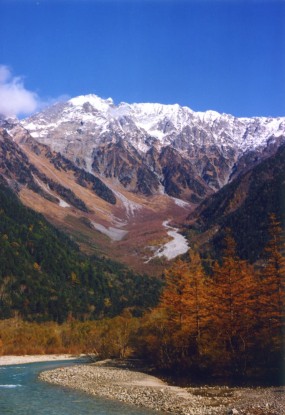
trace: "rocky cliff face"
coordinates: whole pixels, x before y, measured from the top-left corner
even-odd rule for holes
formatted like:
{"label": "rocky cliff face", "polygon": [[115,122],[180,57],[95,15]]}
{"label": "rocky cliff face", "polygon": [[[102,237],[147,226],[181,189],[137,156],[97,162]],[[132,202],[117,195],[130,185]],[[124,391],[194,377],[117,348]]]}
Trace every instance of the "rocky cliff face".
{"label": "rocky cliff face", "polygon": [[157,273],[164,267],[163,260],[146,262],[153,257],[159,246],[169,241],[167,229],[163,224],[166,219],[173,218],[177,221],[186,217],[190,205],[165,194],[158,194],[149,198],[145,195],[155,192],[153,177],[149,177],[149,171],[142,168],[137,170],[143,187],[136,194],[126,189],[113,175],[127,177],[131,169],[136,169],[136,152],[126,161],[124,155],[124,143],[113,143],[113,152],[106,152],[106,160],[102,154],[100,164],[106,163],[106,176],[101,180],[98,173],[91,173],[75,164],[72,160],[53,150],[48,145],[37,142],[16,120],[2,120],[0,130],[0,182],[8,185],[18,196],[25,205],[43,214],[52,224],[70,234],[79,244],[84,251],[91,254],[100,252],[104,255],[128,264],[139,271]]}
{"label": "rocky cliff face", "polygon": [[75,196],[71,190],[61,184],[60,180],[54,180],[38,168],[37,165],[31,162],[25,151],[25,147],[29,147],[30,150],[38,156],[42,156],[48,160],[58,171],[71,172],[76,183],[83,187],[89,188],[98,196],[109,203],[116,204],[116,199],[114,193],[99,179],[93,175],[78,167],[59,153],[52,152],[48,146],[37,143],[18,123],[5,123],[6,128],[0,128],[0,173],[10,184],[15,190],[20,190],[22,186],[26,186],[46,199],[58,203],[69,203],[73,206],[83,211],[88,211],[85,203]]}
{"label": "rocky cliff face", "polygon": [[29,160],[27,156],[16,143],[12,141],[6,130],[0,129],[0,174],[16,192],[20,192],[22,187],[26,187],[39,195],[43,198],[53,203],[64,204],[73,206],[82,211],[87,212],[88,210],[84,202],[77,197],[70,189],[55,181],[50,178],[42,172],[33,164]]}
{"label": "rocky cliff face", "polygon": [[26,120],[0,120],[0,174],[18,194],[25,204],[42,213],[54,224],[71,234],[88,253],[99,252],[143,270],[151,268],[150,273],[165,267],[162,259],[149,261],[159,249],[171,239],[163,223],[169,220],[175,228],[181,227],[190,213],[205,200],[276,153],[285,139],[285,118],[238,118],[210,111],[200,114],[180,105],[140,104],[121,104],[116,106],[111,99],[104,100],[92,94],[72,99],[64,103],[57,104]]}
{"label": "rocky cliff face", "polygon": [[285,118],[236,118],[230,115],[209,111],[203,113],[195,112],[188,108],[177,105],[145,104],[131,104],[122,103],[116,106],[111,99],[104,100],[94,95],[88,95],[71,99],[65,103],[57,104],[26,120],[22,124],[37,141],[50,147],[89,172],[116,179],[128,190],[148,195],[164,193],[193,202],[198,203],[207,195],[217,191],[246,168],[273,154],[281,143],[285,140]]}
{"label": "rocky cliff face", "polygon": [[265,159],[253,168],[247,170],[210,197],[204,200],[187,219],[189,231],[192,236],[192,243],[200,244],[200,250],[215,252],[215,257],[219,257],[224,249],[224,236],[230,231],[236,241],[238,252],[241,257],[254,262],[261,259],[264,254],[264,250],[270,238],[269,232],[270,226],[270,217],[273,213],[277,220],[284,224],[285,218],[285,145],[281,145],[274,155]]}

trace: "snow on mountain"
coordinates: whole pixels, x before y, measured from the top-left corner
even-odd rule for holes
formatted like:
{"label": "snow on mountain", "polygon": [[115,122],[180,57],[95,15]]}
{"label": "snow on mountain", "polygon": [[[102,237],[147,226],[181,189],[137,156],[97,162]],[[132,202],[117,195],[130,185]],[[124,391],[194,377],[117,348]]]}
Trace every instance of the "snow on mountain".
{"label": "snow on mountain", "polygon": [[[259,160],[264,156],[264,149],[277,147],[285,138],[285,118],[256,117],[252,118],[238,118],[228,114],[221,114],[215,111],[195,112],[189,108],[177,105],[164,105],[156,103],[115,104],[111,98],[105,100],[95,95],[87,95],[73,98],[66,102],[57,104],[23,121],[22,124],[36,140],[51,147],[52,150],[59,152],[89,172],[115,178],[127,189],[148,195],[163,191],[174,197],[197,203],[206,195],[209,189],[216,190],[226,184],[233,174],[241,171],[239,161],[252,151],[260,153],[255,159]],[[242,159],[242,169],[248,161]]]}
{"label": "snow on mountain", "polygon": [[80,107],[84,105],[87,101],[88,102],[95,108],[104,112],[109,110],[110,106],[114,105],[113,101],[110,97],[106,100],[105,100],[93,94],[92,94],[84,96],[84,95],[73,98],[68,101],[70,103],[76,107]]}
{"label": "snow on mountain", "polygon": [[[115,104],[111,98],[105,100],[95,95],[87,95],[73,98],[66,102],[58,103],[27,119],[19,122],[4,120],[0,121],[0,126],[13,137],[11,147],[18,145],[29,156],[18,164],[20,168],[13,168],[22,177],[22,163],[26,168],[26,182],[44,196],[44,203],[48,200],[70,213],[77,208],[88,221],[79,223],[80,228],[85,223],[89,235],[91,229],[96,229],[114,241],[120,241],[123,250],[124,244],[132,246],[136,255],[142,240],[150,240],[145,246],[152,246],[154,237],[145,224],[146,218],[157,215],[151,226],[161,235],[161,222],[172,240],[157,250],[150,248],[152,256],[165,256],[170,258],[186,251],[188,247],[183,238],[163,220],[169,217],[177,219],[180,214],[182,218],[196,206],[226,184],[277,152],[280,145],[285,142],[285,118],[260,117],[240,118],[210,110],[205,112],[196,112],[187,107],[154,103]],[[104,182],[112,193],[117,203],[103,208],[97,201],[98,192],[89,210],[71,193],[65,198],[67,190],[59,184],[52,193],[40,174],[35,178],[29,174],[28,160],[31,155],[39,170],[43,168],[47,175],[54,169],[52,180],[60,181],[63,177],[64,186],[72,183],[71,188],[77,190],[80,197],[87,191],[89,196],[82,200],[88,205],[90,191],[94,190],[94,180],[99,181],[97,190],[101,190]],[[11,165],[9,157],[6,165]],[[62,221],[62,209],[59,215]]]}
{"label": "snow on mountain", "polygon": [[95,95],[87,95],[73,98],[63,104],[58,104],[22,122],[24,126],[29,131],[33,137],[44,139],[49,136],[58,129],[66,128],[63,135],[65,139],[70,141],[86,130],[96,143],[100,137],[106,133],[114,132],[125,135],[134,134],[140,136],[131,143],[137,150],[145,152],[154,144],[148,140],[151,136],[156,142],[156,146],[160,147],[173,143],[177,135],[189,133],[189,145],[193,144],[194,140],[199,144],[205,144],[201,136],[206,135],[206,143],[221,146],[233,143],[241,152],[265,145],[269,137],[278,137],[285,132],[285,118],[238,118],[225,114],[221,114],[215,111],[195,112],[187,107],[182,107],[177,104],[173,105],[152,104],[150,103],[134,104],[120,103],[117,107],[111,98],[105,100]]}

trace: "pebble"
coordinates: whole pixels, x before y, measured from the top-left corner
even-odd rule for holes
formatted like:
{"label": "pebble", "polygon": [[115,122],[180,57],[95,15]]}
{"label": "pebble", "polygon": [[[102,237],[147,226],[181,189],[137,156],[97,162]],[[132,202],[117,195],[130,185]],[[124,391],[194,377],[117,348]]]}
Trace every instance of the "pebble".
{"label": "pebble", "polygon": [[171,386],[152,376],[139,372],[116,366],[116,362],[108,363],[78,365],[40,373],[40,380],[80,390],[93,395],[121,401],[133,405],[149,408],[161,412],[166,412],[178,415],[285,415],[285,404],[284,400],[285,392],[285,387],[267,388],[233,388],[223,387],[183,388]]}

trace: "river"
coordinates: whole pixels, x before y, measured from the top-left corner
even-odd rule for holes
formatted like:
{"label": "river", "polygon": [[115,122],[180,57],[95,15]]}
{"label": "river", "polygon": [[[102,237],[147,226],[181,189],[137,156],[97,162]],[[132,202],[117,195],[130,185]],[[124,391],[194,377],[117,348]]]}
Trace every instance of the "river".
{"label": "river", "polygon": [[39,372],[62,366],[70,365],[75,362],[67,361],[60,362],[48,362],[34,363],[22,365],[4,366],[0,366],[0,414],[3,415],[152,415],[157,414],[157,412],[125,405],[122,403],[95,397],[90,397],[86,394],[44,383],[37,379]]}
{"label": "river", "polygon": [[180,255],[185,254],[189,249],[188,241],[184,236],[179,233],[179,230],[169,225],[169,220],[163,221],[163,226],[167,229],[169,229],[167,233],[171,238],[171,240],[157,249],[152,257],[148,259],[145,263],[149,262],[156,257],[166,257],[168,261],[173,259]]}

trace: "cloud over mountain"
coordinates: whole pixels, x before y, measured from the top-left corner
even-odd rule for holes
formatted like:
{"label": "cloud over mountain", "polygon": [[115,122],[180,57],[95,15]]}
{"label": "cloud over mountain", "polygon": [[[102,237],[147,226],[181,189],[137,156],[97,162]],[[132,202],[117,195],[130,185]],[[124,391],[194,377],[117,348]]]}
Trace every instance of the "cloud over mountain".
{"label": "cloud over mountain", "polygon": [[24,85],[23,78],[17,76],[13,76],[11,71],[9,67],[5,65],[0,65],[0,114],[7,116],[13,116],[20,115],[29,114],[33,112],[38,108],[39,104],[39,98],[37,94],[33,92],[26,89]]}

